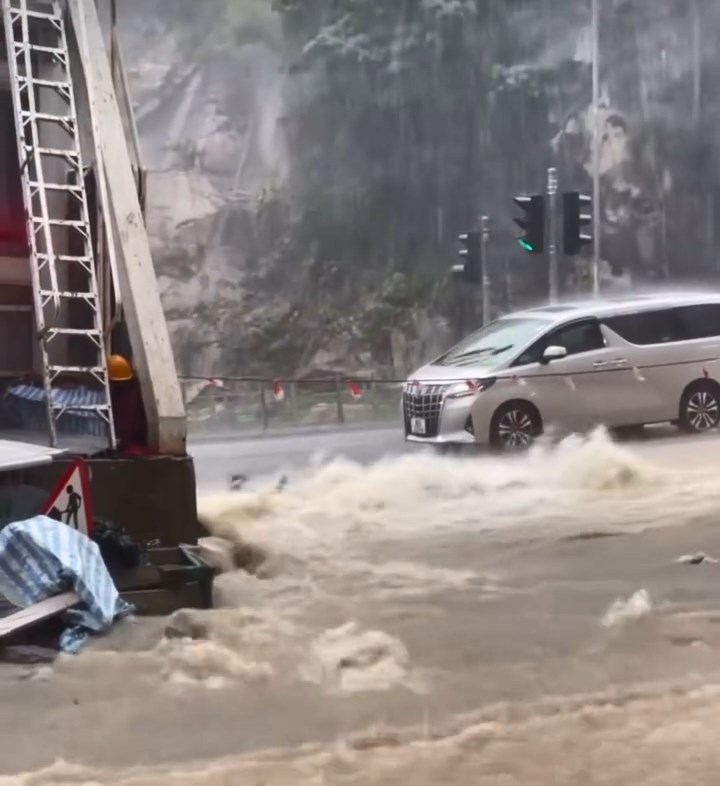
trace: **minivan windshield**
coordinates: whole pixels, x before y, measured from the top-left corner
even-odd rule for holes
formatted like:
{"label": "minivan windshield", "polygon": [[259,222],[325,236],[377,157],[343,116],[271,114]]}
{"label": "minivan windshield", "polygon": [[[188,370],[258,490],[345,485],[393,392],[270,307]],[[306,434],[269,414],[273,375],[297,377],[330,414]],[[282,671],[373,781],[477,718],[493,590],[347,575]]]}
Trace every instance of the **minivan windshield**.
{"label": "minivan windshield", "polygon": [[435,361],[434,365],[448,366],[457,365],[481,365],[492,366],[502,363],[542,333],[550,324],[549,320],[530,318],[509,317],[500,319],[473,333]]}

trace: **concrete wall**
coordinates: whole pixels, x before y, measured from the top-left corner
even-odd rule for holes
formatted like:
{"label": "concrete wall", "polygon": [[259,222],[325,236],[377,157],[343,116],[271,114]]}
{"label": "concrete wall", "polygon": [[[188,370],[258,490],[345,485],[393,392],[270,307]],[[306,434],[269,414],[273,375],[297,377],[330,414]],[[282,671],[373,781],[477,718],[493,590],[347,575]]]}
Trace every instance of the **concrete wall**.
{"label": "concrete wall", "polygon": [[[197,519],[194,466],[191,458],[176,458],[162,457],[150,459],[90,459],[88,463],[94,516],[108,520],[124,528],[137,542],[159,541],[159,545],[172,546],[182,543],[195,543],[204,533]],[[58,460],[46,465],[11,473],[0,473],[0,486],[28,484],[50,492],[71,460]]]}

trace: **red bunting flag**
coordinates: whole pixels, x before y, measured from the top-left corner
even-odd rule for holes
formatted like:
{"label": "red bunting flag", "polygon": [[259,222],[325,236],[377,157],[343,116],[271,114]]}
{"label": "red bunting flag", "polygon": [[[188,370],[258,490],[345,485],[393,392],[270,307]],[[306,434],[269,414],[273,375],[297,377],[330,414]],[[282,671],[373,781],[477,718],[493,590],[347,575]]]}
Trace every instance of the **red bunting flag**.
{"label": "red bunting flag", "polygon": [[279,402],[284,400],[285,394],[284,388],[281,381],[276,379],[273,383],[273,396],[275,401]]}

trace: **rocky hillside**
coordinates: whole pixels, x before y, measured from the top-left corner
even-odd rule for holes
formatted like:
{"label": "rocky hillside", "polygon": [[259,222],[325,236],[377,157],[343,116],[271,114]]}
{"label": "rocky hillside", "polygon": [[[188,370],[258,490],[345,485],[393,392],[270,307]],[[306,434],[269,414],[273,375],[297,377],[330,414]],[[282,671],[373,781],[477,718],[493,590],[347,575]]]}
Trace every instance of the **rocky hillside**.
{"label": "rocky hillside", "polygon": [[[202,0],[125,0],[121,5],[121,25],[146,162],[149,169],[149,218],[164,300],[183,374],[284,374],[371,368],[398,374],[449,340],[450,334],[477,322],[479,296],[447,281],[456,234],[485,212],[493,218],[492,284],[494,310],[547,295],[547,269],[512,242],[512,195],[542,189],[547,165],[558,165],[562,186],[590,190],[591,133],[589,4],[571,0],[374,0]],[[720,172],[715,138],[720,116],[720,4],[694,0],[606,0],[601,4],[603,253],[606,282],[716,277],[719,267]],[[566,291],[587,288],[587,261],[563,269]]]}

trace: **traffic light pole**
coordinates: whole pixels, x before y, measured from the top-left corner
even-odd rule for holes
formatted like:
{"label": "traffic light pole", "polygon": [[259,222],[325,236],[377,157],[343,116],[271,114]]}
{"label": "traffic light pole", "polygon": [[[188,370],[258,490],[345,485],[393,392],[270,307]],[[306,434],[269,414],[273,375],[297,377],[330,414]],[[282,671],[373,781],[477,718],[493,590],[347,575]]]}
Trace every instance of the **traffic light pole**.
{"label": "traffic light pole", "polygon": [[557,172],[556,168],[549,168],[547,174],[548,214],[548,249],[549,271],[549,289],[550,303],[556,303],[558,296],[558,247],[557,224],[557,203],[558,185]]}
{"label": "traffic light pole", "polygon": [[592,73],[593,135],[593,266],[593,294],[598,297],[600,290],[600,252],[601,230],[600,195],[600,159],[601,135],[599,109],[599,0],[592,0]]}
{"label": "traffic light pole", "polygon": [[488,267],[488,253],[490,233],[489,220],[489,216],[482,216],[480,222],[481,229],[482,267],[482,322],[483,326],[489,323],[490,319],[490,279]]}

